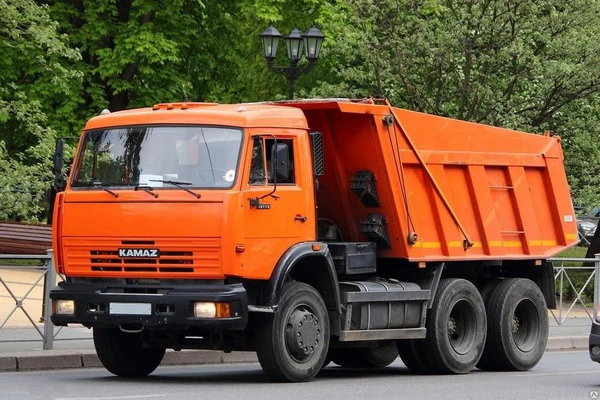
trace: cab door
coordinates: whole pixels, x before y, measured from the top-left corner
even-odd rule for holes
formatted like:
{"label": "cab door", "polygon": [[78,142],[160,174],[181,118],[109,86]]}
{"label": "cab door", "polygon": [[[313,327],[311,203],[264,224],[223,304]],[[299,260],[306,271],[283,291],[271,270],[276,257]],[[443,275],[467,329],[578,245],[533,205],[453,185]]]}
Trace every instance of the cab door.
{"label": "cab door", "polygon": [[[305,172],[311,170],[309,157],[307,164],[302,155],[310,155],[307,133],[303,131],[295,134],[288,132],[284,134],[259,133],[251,135],[247,153],[243,185],[244,243],[245,249],[244,276],[248,278],[265,279],[269,278],[276,263],[286,250],[295,244],[315,239],[315,212],[312,174]],[[285,147],[290,155],[286,174],[277,174],[275,166],[276,143],[281,152]]]}

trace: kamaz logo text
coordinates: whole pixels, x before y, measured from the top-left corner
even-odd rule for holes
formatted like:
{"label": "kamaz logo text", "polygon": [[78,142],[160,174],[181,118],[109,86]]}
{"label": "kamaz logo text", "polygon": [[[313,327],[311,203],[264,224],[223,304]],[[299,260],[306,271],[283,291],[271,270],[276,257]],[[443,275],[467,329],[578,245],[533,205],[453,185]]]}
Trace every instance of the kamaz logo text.
{"label": "kamaz logo text", "polygon": [[127,257],[148,258],[156,258],[160,257],[159,249],[131,249],[120,248],[118,251],[118,257]]}

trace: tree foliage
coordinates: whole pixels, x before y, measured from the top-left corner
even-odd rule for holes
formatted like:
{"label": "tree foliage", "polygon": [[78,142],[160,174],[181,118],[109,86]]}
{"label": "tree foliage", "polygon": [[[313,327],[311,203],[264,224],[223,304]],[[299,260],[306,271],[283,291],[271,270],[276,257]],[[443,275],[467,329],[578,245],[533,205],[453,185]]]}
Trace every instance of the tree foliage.
{"label": "tree foliage", "polygon": [[[457,118],[540,133],[547,129],[562,136],[569,179],[576,204],[591,207],[600,204],[600,129],[595,119],[600,110],[600,84],[595,67],[600,63],[600,0],[295,0],[177,0],[161,2],[142,0],[0,0],[0,157],[0,219],[38,219],[43,206],[41,193],[48,181],[50,154],[55,136],[74,136],[89,118],[106,108],[113,111],[168,101],[192,100],[225,102],[255,101],[286,98],[286,79],[267,71],[258,36],[271,22],[285,35],[295,26],[304,31],[315,23],[327,36],[317,68],[297,81],[295,95],[345,97],[386,96],[397,106]],[[280,45],[277,64],[286,64],[284,45]]]}
{"label": "tree foliage", "polygon": [[329,7],[329,18],[323,20],[325,33],[330,37],[322,56],[328,59],[329,74],[334,78],[314,88],[312,94],[356,97],[371,95],[389,97],[395,105],[429,113],[539,133],[547,129],[563,135],[569,176],[577,202],[587,205],[598,204],[600,200],[598,169],[600,143],[595,121],[599,106],[600,82],[597,71],[600,60],[600,2],[596,0],[549,1],[525,0],[349,0],[333,2]]}
{"label": "tree foliage", "polygon": [[56,132],[50,127],[47,112],[57,101],[52,99],[69,96],[69,83],[77,80],[80,73],[69,68],[68,63],[79,58],[78,50],[68,46],[66,38],[57,32],[57,23],[50,18],[48,8],[37,4],[31,0],[0,0],[0,85],[0,220],[36,220],[43,216],[44,203],[43,198],[50,181],[50,165]]}

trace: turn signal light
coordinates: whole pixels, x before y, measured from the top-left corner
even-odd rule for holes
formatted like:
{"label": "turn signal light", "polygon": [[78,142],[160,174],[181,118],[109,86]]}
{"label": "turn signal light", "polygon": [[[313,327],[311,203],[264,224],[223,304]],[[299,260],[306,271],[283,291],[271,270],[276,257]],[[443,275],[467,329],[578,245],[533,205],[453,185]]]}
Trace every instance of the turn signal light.
{"label": "turn signal light", "polygon": [[220,303],[216,303],[216,317],[219,318],[230,318],[231,316],[231,310],[230,303],[222,302],[218,302]]}
{"label": "turn signal light", "polygon": [[600,322],[600,302],[599,302],[596,308],[595,319],[598,322]]}

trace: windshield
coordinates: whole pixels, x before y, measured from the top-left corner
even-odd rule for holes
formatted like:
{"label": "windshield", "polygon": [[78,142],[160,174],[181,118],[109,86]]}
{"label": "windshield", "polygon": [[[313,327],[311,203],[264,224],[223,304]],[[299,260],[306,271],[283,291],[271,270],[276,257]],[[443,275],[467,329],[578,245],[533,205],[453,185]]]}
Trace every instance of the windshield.
{"label": "windshield", "polygon": [[73,187],[108,186],[146,186],[157,187],[170,186],[161,181],[176,181],[197,188],[228,188],[233,186],[235,180],[242,137],[242,130],[232,128],[190,126],[148,126],[142,127],[115,128],[85,132],[82,149],[72,183]]}

